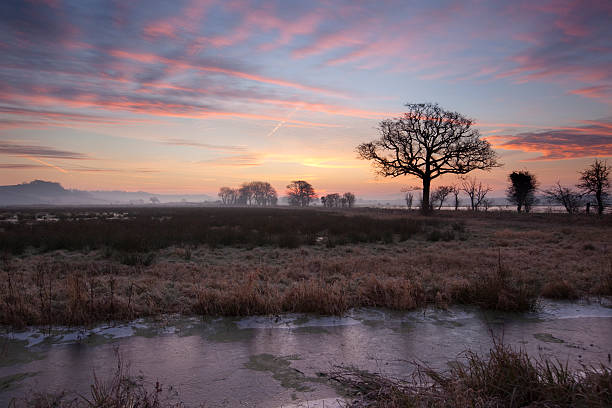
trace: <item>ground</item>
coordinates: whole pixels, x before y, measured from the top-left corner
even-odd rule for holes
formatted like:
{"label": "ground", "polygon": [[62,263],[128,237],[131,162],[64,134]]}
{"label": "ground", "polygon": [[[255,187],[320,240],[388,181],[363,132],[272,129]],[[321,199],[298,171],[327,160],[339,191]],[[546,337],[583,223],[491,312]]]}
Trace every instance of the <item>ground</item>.
{"label": "ground", "polygon": [[[116,220],[110,211],[100,211],[50,210],[60,221],[36,221],[36,210],[22,211],[19,223],[0,226],[0,244],[5,251],[1,265],[0,323],[17,326],[31,324],[85,324],[108,319],[125,319],[164,313],[228,315],[273,314],[287,312],[341,314],[352,307],[375,306],[409,310],[426,305],[445,307],[453,303],[477,304],[485,308],[522,311],[537,306],[537,297],[569,298],[612,295],[612,216],[568,216],[564,214],[519,214],[504,212],[443,211],[428,217],[402,210],[354,209],[343,211],[226,208],[115,210],[128,216]],[[8,210],[4,217],[15,215]]]}

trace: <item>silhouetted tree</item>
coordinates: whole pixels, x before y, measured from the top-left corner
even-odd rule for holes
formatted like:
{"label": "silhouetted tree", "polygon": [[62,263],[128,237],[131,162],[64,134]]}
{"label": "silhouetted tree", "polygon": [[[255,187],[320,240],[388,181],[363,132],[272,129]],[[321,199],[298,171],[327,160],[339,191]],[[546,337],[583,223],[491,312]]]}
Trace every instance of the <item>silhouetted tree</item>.
{"label": "silhouetted tree", "polygon": [[425,103],[423,104],[406,104],[408,111],[400,118],[383,120],[379,125],[380,139],[359,145],[356,150],[362,159],[371,160],[380,175],[394,177],[405,175],[413,175],[421,178],[423,187],[422,200],[422,211],[427,212],[430,208],[430,191],[431,181],[444,174],[465,174],[477,169],[488,170],[499,165],[496,154],[486,140],[481,139],[478,130],[473,128],[474,121],[456,112],[444,110],[437,104]]}
{"label": "silhouetted tree", "polygon": [[256,205],[260,206],[264,206],[275,205],[277,200],[277,194],[276,190],[272,187],[270,183],[266,182],[258,181],[254,181],[242,186],[247,187],[252,196],[252,199]]}
{"label": "silhouetted tree", "polygon": [[287,190],[288,200],[290,205],[304,207],[309,205],[317,196],[311,184],[305,181],[301,180],[293,181],[287,186]]}
{"label": "silhouetted tree", "polygon": [[461,190],[457,185],[453,185],[452,188],[452,193],[454,196],[454,207],[455,211],[457,211],[460,203],[459,196]]}
{"label": "silhouetted tree", "polygon": [[559,181],[551,188],[544,191],[545,196],[549,202],[556,203],[564,206],[566,210],[569,214],[574,214],[578,212],[583,203],[583,194],[570,188],[561,186]]}
{"label": "silhouetted tree", "polygon": [[610,183],[609,179],[610,169],[607,165],[607,163],[596,159],[594,163],[592,164],[588,168],[581,172],[580,183],[576,186],[579,188],[585,193],[590,194],[594,194],[597,202],[598,210],[599,215],[603,214],[606,199],[608,195],[608,190],[610,187]]}
{"label": "silhouetted tree", "polygon": [[461,190],[465,192],[469,196],[472,211],[478,211],[479,207],[483,204],[483,200],[485,200],[486,195],[493,189],[489,186],[483,186],[482,182],[477,181],[475,178],[469,178],[467,177],[462,179],[461,186]]}
{"label": "silhouetted tree", "polygon": [[441,186],[439,187],[433,191],[431,198],[432,205],[435,205],[435,203],[438,203],[438,210],[440,210],[447,196],[452,193],[454,187],[450,186]]}
{"label": "silhouetted tree", "polygon": [[405,197],[407,208],[410,210],[412,208],[413,200],[414,196],[412,191],[407,191]]}
{"label": "silhouetted tree", "polygon": [[235,195],[234,194],[234,189],[227,187],[221,187],[219,191],[218,195],[221,200],[222,204],[227,205],[234,204],[235,198],[231,196]]}
{"label": "silhouetted tree", "polygon": [[355,195],[351,192],[347,192],[343,194],[343,197],[349,209],[353,207],[356,200],[356,199]]}
{"label": "silhouetted tree", "polygon": [[406,204],[409,211],[412,207],[414,198],[414,191],[418,191],[422,188],[418,186],[407,186],[409,187],[401,188],[401,192],[407,193],[405,195]]}
{"label": "silhouetted tree", "polygon": [[337,193],[332,193],[321,197],[321,201],[324,206],[330,208],[337,207],[339,206],[341,202],[341,198],[339,194]]}
{"label": "silhouetted tree", "polygon": [[218,195],[224,205],[252,205],[265,206],[276,205],[277,201],[277,192],[268,182],[254,181],[243,183],[240,188],[236,189],[225,187],[220,188]]}
{"label": "silhouetted tree", "polygon": [[532,206],[536,201],[535,193],[537,186],[537,182],[535,176],[527,171],[515,171],[510,173],[508,177],[511,183],[507,190],[507,197],[508,201],[516,205],[519,213],[523,210],[527,213],[529,212]]}

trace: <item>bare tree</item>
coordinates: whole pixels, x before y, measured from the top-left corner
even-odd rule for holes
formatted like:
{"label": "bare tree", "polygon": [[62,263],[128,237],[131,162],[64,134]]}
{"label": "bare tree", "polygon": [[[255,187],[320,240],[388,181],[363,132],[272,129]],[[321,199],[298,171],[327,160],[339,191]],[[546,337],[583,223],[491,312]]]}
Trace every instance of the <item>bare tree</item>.
{"label": "bare tree", "polygon": [[259,206],[264,206],[275,205],[277,200],[277,194],[276,190],[272,187],[270,183],[266,182],[258,181],[254,181],[246,184],[252,195],[254,203]]}
{"label": "bare tree", "polygon": [[451,194],[453,190],[453,186],[440,186],[434,190],[431,196],[431,199],[432,205],[438,204],[438,205],[437,209],[440,210],[447,196]]}
{"label": "bare tree", "polygon": [[218,194],[219,198],[220,198],[223,205],[227,205],[234,204],[233,199],[234,191],[232,188],[226,187],[221,187]]}
{"label": "bare tree", "polygon": [[479,207],[483,204],[483,201],[488,193],[493,189],[489,186],[483,186],[482,182],[477,181],[475,178],[469,178],[467,177],[462,179],[461,186],[461,190],[465,192],[469,196],[472,211],[478,211]]}
{"label": "bare tree", "polygon": [[341,203],[341,196],[337,193],[332,193],[321,197],[322,204],[326,207],[332,208],[334,207],[338,207]]}
{"label": "bare tree", "polygon": [[460,203],[459,195],[461,191],[461,190],[457,185],[453,185],[452,188],[452,193],[454,196],[454,210],[457,211]]}
{"label": "bare tree", "polygon": [[382,138],[357,146],[357,152],[362,159],[372,160],[377,172],[384,176],[396,177],[403,175],[414,175],[421,179],[423,188],[422,199],[422,211],[427,212],[430,208],[430,191],[431,181],[444,174],[465,174],[477,169],[488,170],[499,165],[496,154],[486,140],[481,139],[479,132],[473,128],[474,121],[456,112],[444,110],[437,104],[426,103],[422,104],[406,104],[408,111],[400,118],[383,120],[378,127]]}
{"label": "bare tree", "polygon": [[347,192],[343,194],[343,197],[346,201],[348,208],[352,208],[353,207],[356,200],[355,194],[354,194],[351,192]]}
{"label": "bare tree", "polygon": [[410,210],[412,207],[413,202],[413,198],[414,196],[412,191],[408,191],[405,196],[406,204],[408,209]]}
{"label": "bare tree", "polygon": [[254,181],[250,182],[245,182],[237,189],[226,187],[221,187],[218,194],[221,200],[223,205],[254,205],[263,206],[276,205],[277,201],[277,191],[267,182]]}
{"label": "bare tree", "polygon": [[297,180],[291,182],[287,187],[287,193],[290,206],[291,205],[304,207],[309,205],[317,196],[311,184],[305,181],[301,180]]}
{"label": "bare tree", "polygon": [[516,205],[519,213],[523,210],[527,213],[529,212],[533,204],[537,201],[534,193],[535,193],[537,186],[537,182],[535,176],[527,171],[515,171],[510,173],[508,177],[511,183],[507,190],[507,200]]}
{"label": "bare tree", "polygon": [[584,195],[578,191],[570,189],[571,188],[561,186],[560,182],[557,182],[556,185],[551,188],[544,191],[544,193],[548,201],[559,204],[564,206],[566,210],[569,214],[574,214],[578,212],[583,203],[583,199]]}
{"label": "bare tree", "polygon": [[238,204],[247,205],[252,205],[254,197],[254,192],[251,185],[246,182],[242,184],[238,190]]}
{"label": "bare tree", "polygon": [[408,186],[406,187],[401,189],[401,192],[407,193],[405,194],[405,198],[407,207],[410,210],[412,208],[414,196],[414,191],[420,191],[422,188],[419,186]]}
{"label": "bare tree", "polygon": [[607,166],[607,163],[596,159],[594,163],[589,166],[590,167],[581,172],[580,183],[576,186],[579,188],[586,194],[594,194],[597,202],[599,216],[604,213],[605,201],[608,196],[608,190],[610,187],[610,182],[609,178],[610,172],[610,167]]}
{"label": "bare tree", "polygon": [[487,212],[489,208],[492,204],[492,201],[486,198],[482,200],[481,205],[484,209],[486,213]]}

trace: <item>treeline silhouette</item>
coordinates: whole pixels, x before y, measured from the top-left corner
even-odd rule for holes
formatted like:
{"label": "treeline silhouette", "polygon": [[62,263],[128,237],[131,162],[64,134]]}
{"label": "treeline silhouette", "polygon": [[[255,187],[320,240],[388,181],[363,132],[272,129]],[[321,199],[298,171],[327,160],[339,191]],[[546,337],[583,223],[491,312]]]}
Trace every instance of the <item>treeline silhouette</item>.
{"label": "treeline silhouette", "polygon": [[324,207],[332,208],[336,207],[347,208],[352,208],[355,202],[356,198],[354,194],[350,192],[347,192],[342,195],[336,193],[328,194],[322,197],[321,198],[321,202]]}
{"label": "treeline silhouette", "polygon": [[268,182],[256,181],[244,182],[239,188],[221,187],[218,195],[223,205],[241,205],[272,206],[277,204],[278,199],[276,190]]}

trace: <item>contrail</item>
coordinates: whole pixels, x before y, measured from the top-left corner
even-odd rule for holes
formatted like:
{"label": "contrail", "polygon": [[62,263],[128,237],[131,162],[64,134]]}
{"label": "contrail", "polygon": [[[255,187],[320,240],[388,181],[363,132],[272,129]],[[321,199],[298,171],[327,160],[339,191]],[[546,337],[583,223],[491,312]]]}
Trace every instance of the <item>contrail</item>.
{"label": "contrail", "polygon": [[302,107],[298,105],[294,109],[294,110],[289,113],[286,118],[279,122],[266,137],[270,137],[274,135],[277,131],[279,129]]}
{"label": "contrail", "polygon": [[44,161],[30,156],[21,156],[35,162],[42,164],[55,169],[63,173],[68,173],[68,171],[60,167]]}

